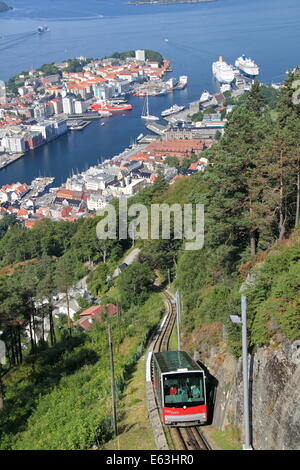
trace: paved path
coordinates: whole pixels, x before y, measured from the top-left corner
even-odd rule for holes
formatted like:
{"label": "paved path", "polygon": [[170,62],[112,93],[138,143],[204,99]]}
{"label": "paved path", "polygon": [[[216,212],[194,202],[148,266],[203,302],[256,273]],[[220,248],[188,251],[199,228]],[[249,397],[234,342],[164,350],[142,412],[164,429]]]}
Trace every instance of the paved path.
{"label": "paved path", "polygon": [[[140,252],[140,250],[139,248],[135,248],[124,258],[120,264],[126,263],[128,265],[132,264],[137,259]],[[114,272],[112,276],[113,278],[117,277],[120,273],[119,267],[117,267]]]}

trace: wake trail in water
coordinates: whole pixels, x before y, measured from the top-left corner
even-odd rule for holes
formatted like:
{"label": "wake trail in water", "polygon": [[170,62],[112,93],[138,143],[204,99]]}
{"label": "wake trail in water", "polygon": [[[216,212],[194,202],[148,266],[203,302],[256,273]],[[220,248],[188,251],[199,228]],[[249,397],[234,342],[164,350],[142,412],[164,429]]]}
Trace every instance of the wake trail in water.
{"label": "wake trail in water", "polygon": [[29,32],[18,33],[7,35],[5,36],[0,34],[0,51],[4,51],[5,50],[16,46],[24,41],[33,37],[39,34],[37,31],[31,31]]}
{"label": "wake trail in water", "polygon": [[192,50],[196,52],[195,53],[209,57],[211,56],[211,52],[202,48],[203,47],[196,47],[189,45],[185,45],[182,43],[177,42],[170,40],[168,40],[167,44],[171,47],[175,48],[188,53],[189,52]]}

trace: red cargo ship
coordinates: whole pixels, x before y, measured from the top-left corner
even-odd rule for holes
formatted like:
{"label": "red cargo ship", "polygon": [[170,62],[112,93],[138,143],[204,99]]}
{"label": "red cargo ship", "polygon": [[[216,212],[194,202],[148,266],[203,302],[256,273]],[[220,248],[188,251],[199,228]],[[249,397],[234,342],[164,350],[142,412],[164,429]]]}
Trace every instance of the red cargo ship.
{"label": "red cargo ship", "polygon": [[146,95],[146,93],[142,92],[137,92],[132,94],[134,95],[132,96],[141,97],[145,97]]}
{"label": "red cargo ship", "polygon": [[122,112],[132,110],[132,106],[129,104],[116,105],[108,102],[100,101],[102,102],[97,102],[91,105],[91,108],[96,111],[103,111],[118,112]]}

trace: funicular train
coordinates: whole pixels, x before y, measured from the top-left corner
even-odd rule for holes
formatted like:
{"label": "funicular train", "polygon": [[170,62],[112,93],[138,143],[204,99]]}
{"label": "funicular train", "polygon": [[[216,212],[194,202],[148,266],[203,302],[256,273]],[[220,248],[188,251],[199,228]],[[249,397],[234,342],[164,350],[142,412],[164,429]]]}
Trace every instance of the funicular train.
{"label": "funicular train", "polygon": [[152,353],[152,383],[154,388],[157,401],[161,411],[163,425],[180,426],[204,425],[207,421],[206,377],[203,369],[184,351],[167,351],[163,352]]}

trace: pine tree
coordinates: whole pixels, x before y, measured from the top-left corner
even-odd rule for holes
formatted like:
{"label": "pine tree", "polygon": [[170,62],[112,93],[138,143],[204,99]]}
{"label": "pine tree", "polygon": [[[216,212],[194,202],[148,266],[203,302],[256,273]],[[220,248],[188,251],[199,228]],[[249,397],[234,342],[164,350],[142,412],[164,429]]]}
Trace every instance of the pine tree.
{"label": "pine tree", "polygon": [[[284,83],[284,87],[281,89],[280,96],[278,102],[277,108],[278,116],[278,123],[283,127],[285,126],[289,118],[300,118],[300,104],[296,103],[294,98],[297,91],[296,88],[300,89],[300,83],[295,83],[300,80],[300,67],[298,66],[294,72],[290,71],[287,78]],[[299,92],[298,95],[299,98]]]}
{"label": "pine tree", "polygon": [[[212,164],[204,176],[210,186],[205,198],[206,212],[206,220],[205,224],[207,228],[206,242],[213,247],[217,247],[223,261],[227,259],[229,263],[235,262],[243,251],[249,249],[253,256],[256,252],[257,240],[259,236],[259,229],[253,209],[252,187],[253,183],[253,173],[259,164],[258,155],[266,136],[270,130],[270,122],[267,117],[250,110],[247,102],[234,110],[225,129],[225,137],[208,152],[208,159]],[[251,99],[254,104],[254,94]]]}
{"label": "pine tree", "polygon": [[60,258],[57,262],[55,274],[55,282],[58,292],[63,292],[66,296],[67,307],[68,317],[68,328],[71,336],[71,327],[70,308],[69,304],[70,302],[69,293],[72,286],[75,280],[74,267],[74,258],[69,254]]}

